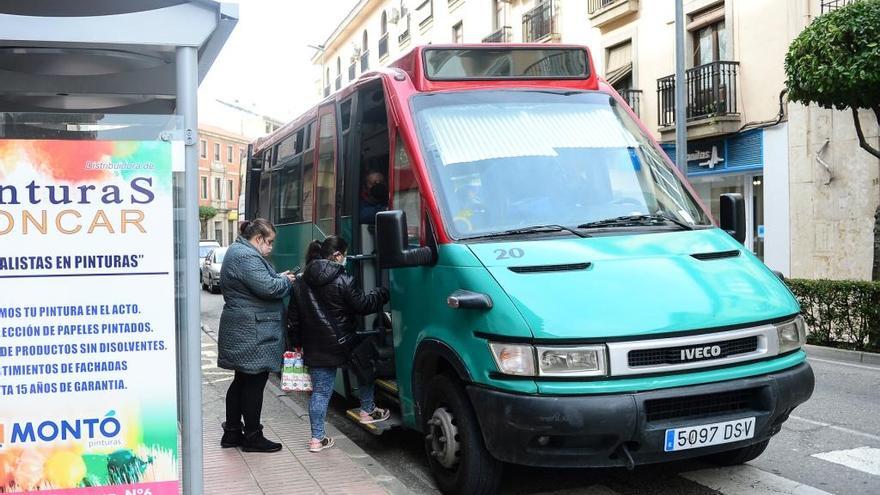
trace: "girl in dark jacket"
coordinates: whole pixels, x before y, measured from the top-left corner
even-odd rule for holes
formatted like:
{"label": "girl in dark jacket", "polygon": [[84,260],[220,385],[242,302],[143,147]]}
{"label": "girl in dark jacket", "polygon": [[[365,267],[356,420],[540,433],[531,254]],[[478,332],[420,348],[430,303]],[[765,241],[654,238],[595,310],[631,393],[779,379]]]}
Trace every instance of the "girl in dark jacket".
{"label": "girl in dark jacket", "polygon": [[[295,347],[302,346],[305,365],[309,368],[313,387],[309,408],[312,437],[309,444],[309,451],[318,452],[333,445],[333,439],[325,435],[324,423],[338,368],[348,361],[349,355],[348,347],[339,343],[339,338],[353,334],[357,329],[357,316],[377,312],[388,300],[388,290],[380,287],[365,293],[355,286],[353,278],[345,272],[343,264],[347,248],[346,240],[332,235],[322,242],[315,240],[309,246],[305,268],[302,275],[294,281],[292,294],[288,308],[288,326],[290,341]],[[374,401],[374,383],[360,384],[360,422],[371,423],[386,420],[390,415],[388,410],[376,407]]]}

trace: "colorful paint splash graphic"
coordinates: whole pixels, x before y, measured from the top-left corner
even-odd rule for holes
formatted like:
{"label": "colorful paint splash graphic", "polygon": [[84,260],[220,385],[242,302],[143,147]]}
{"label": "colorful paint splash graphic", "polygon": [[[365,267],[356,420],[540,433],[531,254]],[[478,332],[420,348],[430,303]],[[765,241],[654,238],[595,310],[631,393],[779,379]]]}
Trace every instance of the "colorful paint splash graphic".
{"label": "colorful paint splash graphic", "polygon": [[116,175],[125,179],[144,174],[145,170],[136,168],[115,170],[88,168],[87,163],[151,163],[155,169],[145,171],[160,178],[160,185],[170,186],[170,173],[162,173],[170,169],[170,154],[168,148],[172,144],[161,141],[81,141],[59,140],[0,140],[0,180],[9,175],[19,166],[26,165],[32,168],[42,175],[57,182],[77,182],[107,180]]}

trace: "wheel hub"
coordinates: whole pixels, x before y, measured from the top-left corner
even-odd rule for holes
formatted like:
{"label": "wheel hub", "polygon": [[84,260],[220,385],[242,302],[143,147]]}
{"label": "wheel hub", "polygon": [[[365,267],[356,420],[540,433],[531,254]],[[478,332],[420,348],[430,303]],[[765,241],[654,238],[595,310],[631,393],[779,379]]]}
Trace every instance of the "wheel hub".
{"label": "wheel hub", "polygon": [[430,455],[435,458],[438,463],[445,468],[450,469],[454,468],[459,462],[458,455],[460,451],[460,444],[458,440],[458,430],[454,423],[454,416],[444,407],[440,407],[435,410],[431,418],[428,422],[429,430],[428,434],[426,438],[430,448]]}

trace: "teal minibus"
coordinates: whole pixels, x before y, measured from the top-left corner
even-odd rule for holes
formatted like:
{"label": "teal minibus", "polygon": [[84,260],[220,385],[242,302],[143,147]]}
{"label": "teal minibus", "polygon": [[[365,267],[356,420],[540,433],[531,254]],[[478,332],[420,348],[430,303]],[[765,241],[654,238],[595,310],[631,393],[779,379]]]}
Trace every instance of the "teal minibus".
{"label": "teal minibus", "polygon": [[[363,288],[386,285],[392,294],[386,312],[363,319],[363,333],[377,343],[384,401],[400,412],[390,422],[369,426],[377,434],[391,427],[409,428],[423,434],[427,461],[439,488],[446,493],[494,493],[505,464],[554,467],[627,467],[703,456],[719,464],[739,464],[759,456],[795,408],[811,396],[815,380],[804,350],[806,330],[797,301],[781,279],[742,245],[745,234],[743,199],[735,194],[721,196],[721,216],[713,219],[683,175],[675,168],[624,100],[596,74],[588,49],[579,45],[431,45],[418,47],[387,68],[365,74],[289,124],[250,146],[245,215],[270,219],[279,229],[273,259],[279,271],[302,265],[308,241],[335,233],[351,241],[347,267]],[[387,199],[364,219],[367,179],[387,184]],[[356,396],[356,382],[345,369],[336,380],[338,393]]]}

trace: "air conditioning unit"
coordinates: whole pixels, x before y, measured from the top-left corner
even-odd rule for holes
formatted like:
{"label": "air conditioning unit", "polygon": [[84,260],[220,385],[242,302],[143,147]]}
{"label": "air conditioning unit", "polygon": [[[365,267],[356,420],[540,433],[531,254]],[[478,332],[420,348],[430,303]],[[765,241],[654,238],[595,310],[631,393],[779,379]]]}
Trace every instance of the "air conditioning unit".
{"label": "air conditioning unit", "polygon": [[397,8],[391,8],[390,10],[390,14],[388,17],[388,22],[392,24],[397,24],[399,21],[401,17],[401,11]]}
{"label": "air conditioning unit", "polygon": [[351,60],[355,60],[360,56],[361,52],[361,47],[355,42],[353,42],[351,46],[352,51],[352,55]]}

